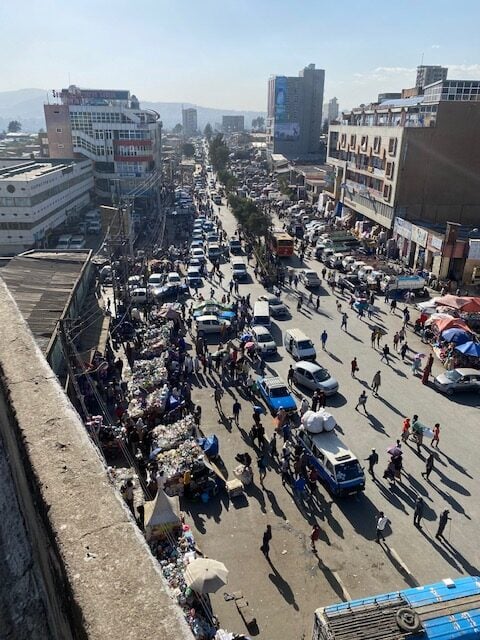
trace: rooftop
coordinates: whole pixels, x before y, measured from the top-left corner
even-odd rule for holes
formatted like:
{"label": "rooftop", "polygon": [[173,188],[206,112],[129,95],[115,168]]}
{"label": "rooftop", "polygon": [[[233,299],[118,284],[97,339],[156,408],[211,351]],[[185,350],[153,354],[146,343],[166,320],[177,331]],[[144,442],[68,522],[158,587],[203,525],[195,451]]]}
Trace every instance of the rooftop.
{"label": "rooftop", "polygon": [[[57,171],[71,170],[71,168],[74,164],[86,160],[62,160],[58,162],[50,160],[32,160],[18,159],[18,164],[9,164],[8,166],[1,167],[3,158],[0,158],[0,180],[17,181],[26,181],[35,179]],[[7,159],[11,163],[12,157]]]}
{"label": "rooftop", "polygon": [[33,250],[14,257],[0,272],[1,279],[3,279],[19,308],[43,353],[46,354],[49,343],[58,322],[64,312],[72,292],[90,255],[91,250],[80,250],[72,252],[40,251]]}

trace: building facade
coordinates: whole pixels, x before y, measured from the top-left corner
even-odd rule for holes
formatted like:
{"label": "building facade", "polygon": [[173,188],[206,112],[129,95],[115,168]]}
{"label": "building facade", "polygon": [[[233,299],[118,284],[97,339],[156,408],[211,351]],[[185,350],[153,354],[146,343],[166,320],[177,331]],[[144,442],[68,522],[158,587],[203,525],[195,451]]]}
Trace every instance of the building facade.
{"label": "building facade", "polygon": [[192,137],[196,135],[198,126],[197,121],[197,110],[193,108],[188,108],[186,109],[182,109],[182,119],[183,133],[184,137]]}
{"label": "building facade", "polygon": [[426,88],[424,95],[361,107],[342,114],[342,124],[331,125],[329,131],[327,162],[335,168],[335,179],[332,193],[339,204],[391,231],[396,215],[407,221],[427,221],[431,223],[456,222],[462,224],[478,224],[480,217],[480,83],[473,81],[441,81]]}
{"label": "building facade", "polygon": [[448,68],[437,65],[421,65],[417,67],[416,83],[415,85],[417,89],[423,90],[426,86],[436,82],[446,80],[448,73]]}
{"label": "building facade", "polygon": [[336,96],[323,105],[323,113],[324,123],[325,121],[329,124],[334,121],[336,121],[339,115],[339,104]]}
{"label": "building facade", "polygon": [[14,255],[32,247],[45,245],[51,232],[57,227],[69,220],[78,217],[81,211],[89,207],[94,185],[92,166],[90,160],[44,160],[0,159],[0,255]]}
{"label": "building facade", "polygon": [[44,105],[49,145],[50,158],[86,157],[92,161],[95,181],[95,191],[100,200],[108,201],[129,193],[148,181],[153,183],[156,175],[161,173],[161,139],[162,125],[159,114],[153,111],[141,109],[137,98],[128,91],[120,90],[97,90],[81,89],[73,85],[59,92],[54,92],[55,104]]}
{"label": "building facade", "polygon": [[313,63],[299,72],[298,77],[275,76],[269,79],[268,92],[267,120],[266,125],[268,154],[282,154],[289,159],[307,159],[320,153],[320,139],[322,124],[322,112],[325,71],[320,69],[316,69]]}
{"label": "building facade", "polygon": [[222,118],[222,131],[225,133],[235,133],[244,131],[244,115],[223,115]]}

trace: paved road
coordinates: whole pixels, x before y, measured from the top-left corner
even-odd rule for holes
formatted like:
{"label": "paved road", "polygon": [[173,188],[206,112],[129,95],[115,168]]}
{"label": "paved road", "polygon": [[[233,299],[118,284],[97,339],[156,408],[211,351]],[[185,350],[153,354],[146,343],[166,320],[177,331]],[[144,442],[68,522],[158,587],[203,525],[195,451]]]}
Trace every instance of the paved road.
{"label": "paved road", "polygon": [[[223,592],[243,591],[256,615],[261,638],[291,640],[310,636],[314,608],[337,601],[379,593],[465,574],[479,574],[480,556],[476,523],[480,515],[476,464],[479,397],[467,396],[450,399],[425,386],[395,354],[390,365],[380,363],[380,352],[369,345],[372,325],[385,327],[392,352],[391,336],[401,327],[401,314],[393,315],[381,299],[378,303],[378,312],[373,320],[360,320],[349,310],[348,332],[340,331],[340,317],[336,308],[337,296],[322,288],[320,313],[308,308],[296,313],[296,292],[287,287],[282,297],[291,309],[291,319],[274,322],[272,332],[278,343],[279,358],[268,363],[268,369],[286,379],[289,364],[294,362],[281,345],[284,328],[299,327],[315,342],[319,360],[340,382],[340,393],[328,401],[346,444],[363,460],[374,446],[381,456],[377,474],[381,477],[388,460],[386,449],[400,436],[403,418],[417,413],[424,423],[441,422],[441,439],[437,462],[429,484],[421,476],[427,449],[419,456],[414,448],[405,446],[403,482],[392,489],[385,480],[369,481],[363,496],[334,501],[325,493],[314,503],[298,504],[281,484],[278,473],[270,469],[262,490],[256,473],[256,484],[239,507],[227,502],[190,508],[190,517],[200,545],[208,555],[224,562],[230,570],[229,585],[212,597],[222,624],[238,632],[245,629],[233,603],[223,600]],[[203,405],[203,430],[219,435],[222,456],[231,476],[235,453],[250,448],[244,441],[251,424],[251,407],[243,401],[240,428],[220,418],[214,408],[209,380],[202,380],[206,386],[197,386],[192,397]],[[375,544],[375,516],[382,509],[392,523],[385,545]],[[446,532],[446,543],[435,541],[436,519],[443,508],[450,508],[452,521]],[[426,503],[424,525],[421,531],[413,527],[413,505],[417,493],[423,496]],[[273,525],[270,561],[265,559],[259,548],[266,523]],[[315,520],[323,527],[317,556],[310,551],[308,535]],[[253,279],[240,287],[240,295],[251,294],[252,303],[265,290]],[[222,206],[221,220],[229,236],[237,226],[228,208]],[[353,410],[362,389],[368,392],[368,417]],[[381,370],[382,382],[378,398],[374,398],[368,388],[376,370]],[[228,386],[223,402],[226,416],[230,415],[236,388]],[[407,339],[413,350],[425,351],[425,347],[410,330]],[[350,362],[356,355],[360,369],[355,380],[350,376]],[[321,352],[320,335],[324,328],[328,331],[327,351]],[[230,279],[231,269],[228,262],[223,267],[225,285]],[[264,419],[268,435],[273,429],[269,418]],[[320,263],[312,261],[306,264],[320,272]],[[298,258],[291,258],[290,266],[301,268]],[[435,375],[441,370],[437,361],[432,369]],[[344,308],[349,305],[340,298]]]}

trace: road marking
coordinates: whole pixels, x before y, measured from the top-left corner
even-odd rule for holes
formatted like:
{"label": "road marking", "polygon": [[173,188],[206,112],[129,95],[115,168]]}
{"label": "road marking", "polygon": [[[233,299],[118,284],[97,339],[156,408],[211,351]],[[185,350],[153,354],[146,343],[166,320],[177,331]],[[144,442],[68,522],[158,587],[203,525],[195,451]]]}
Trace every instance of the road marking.
{"label": "road marking", "polygon": [[412,578],[418,583],[418,582],[415,577],[409,569],[408,567],[405,563],[400,557],[394,548],[390,547],[390,552],[393,557],[402,568],[404,570],[406,574]]}
{"label": "road marking", "polygon": [[332,571],[332,574],[340,587],[341,587],[343,595],[345,600],[348,601],[352,599],[348,591],[342,581],[339,575],[336,571]]}

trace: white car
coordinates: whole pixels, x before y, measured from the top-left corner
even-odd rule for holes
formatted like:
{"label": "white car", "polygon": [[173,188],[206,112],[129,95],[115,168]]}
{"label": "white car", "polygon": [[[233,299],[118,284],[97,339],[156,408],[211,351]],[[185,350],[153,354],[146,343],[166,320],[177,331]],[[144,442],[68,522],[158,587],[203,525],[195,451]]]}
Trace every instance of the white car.
{"label": "white car", "polygon": [[148,281],[148,285],[149,287],[160,286],[163,284],[164,279],[164,275],[160,273],[154,273],[149,276]]}
{"label": "white car", "polygon": [[287,316],[289,313],[288,307],[282,302],[280,298],[273,294],[263,294],[258,297],[259,300],[268,302],[271,315],[274,317]]}
{"label": "white car", "polygon": [[130,276],[128,279],[128,288],[131,290],[141,287],[143,287],[143,278],[140,276]]}
{"label": "white car", "polygon": [[253,342],[254,342],[256,347],[264,356],[276,354],[277,348],[274,338],[266,327],[259,325],[254,325],[250,331],[252,335]]}
{"label": "white car", "polygon": [[321,281],[316,272],[312,270],[305,269],[300,272],[299,278],[300,282],[302,282],[306,288],[316,288],[321,285]]}
{"label": "white car", "polygon": [[220,333],[223,326],[227,332],[230,328],[231,324],[228,320],[218,318],[214,315],[205,315],[196,318],[197,334],[201,334]]}
{"label": "white car", "polygon": [[166,279],[166,283],[165,283],[167,287],[178,286],[182,284],[182,281],[180,275],[176,272],[169,272]]}
{"label": "white car", "polygon": [[191,251],[191,258],[196,259],[202,262],[206,262],[206,258],[204,250],[200,248],[193,248]]}
{"label": "white car", "polygon": [[133,289],[130,293],[130,299],[132,304],[146,304],[147,300],[147,289],[145,288],[135,288],[137,289]]}

